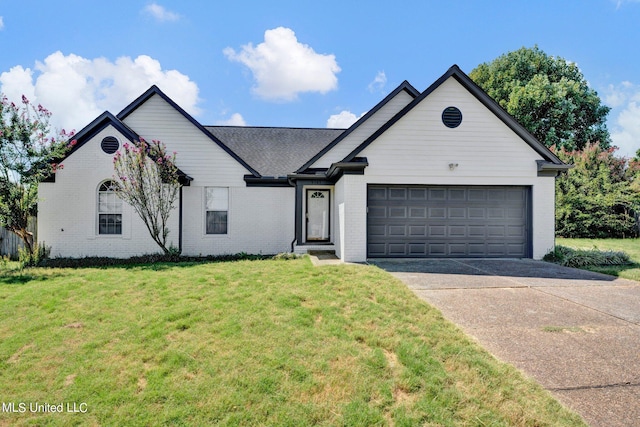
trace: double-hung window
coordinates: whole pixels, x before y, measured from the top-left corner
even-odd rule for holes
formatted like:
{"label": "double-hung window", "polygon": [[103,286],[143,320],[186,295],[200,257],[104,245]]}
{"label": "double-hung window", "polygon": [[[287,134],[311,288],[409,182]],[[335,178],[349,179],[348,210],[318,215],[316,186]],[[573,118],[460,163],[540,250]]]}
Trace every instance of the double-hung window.
{"label": "double-hung window", "polygon": [[206,234],[221,234],[223,235],[228,233],[228,220],[229,198],[229,190],[225,187],[207,187],[206,190]]}
{"label": "double-hung window", "polygon": [[98,192],[98,234],[103,235],[122,235],[122,200],[117,196],[115,183],[112,181],[105,181],[100,186]]}

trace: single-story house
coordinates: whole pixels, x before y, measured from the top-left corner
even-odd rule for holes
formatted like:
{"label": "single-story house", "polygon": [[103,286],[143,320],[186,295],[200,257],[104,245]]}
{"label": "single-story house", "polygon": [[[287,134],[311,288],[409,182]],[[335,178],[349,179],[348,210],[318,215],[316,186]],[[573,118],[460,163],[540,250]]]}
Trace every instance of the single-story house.
{"label": "single-story house", "polygon": [[117,115],[105,112],[74,136],[77,142],[63,161],[64,167],[39,186],[38,236],[51,250],[51,256],[75,257],[94,256],[127,257],[159,251],[133,209],[118,198],[112,186],[114,153],[125,143],[143,139],[163,141],[170,152],[177,152],[177,165],[183,173],[179,202],[171,217],[169,238],[187,256],[240,253],[272,254],[291,251],[332,250],[344,261],[361,261],[377,257],[502,257],[539,259],[554,246],[554,178],[569,167],[530,134],[455,65],[422,93],[405,81],[348,129],[203,126],[154,85]]}

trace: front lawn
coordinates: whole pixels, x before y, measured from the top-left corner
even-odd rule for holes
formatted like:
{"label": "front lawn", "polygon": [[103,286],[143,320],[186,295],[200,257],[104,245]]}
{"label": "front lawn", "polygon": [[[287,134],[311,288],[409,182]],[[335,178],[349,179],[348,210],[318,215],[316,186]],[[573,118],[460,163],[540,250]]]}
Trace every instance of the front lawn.
{"label": "front lawn", "polygon": [[556,238],[556,245],[564,246],[576,249],[592,249],[620,251],[627,253],[635,264],[624,266],[588,267],[587,269],[628,279],[640,281],[640,239],[580,239]]}
{"label": "front lawn", "polygon": [[[0,278],[0,425],[269,425],[278,426],[333,425],[356,426],[395,425],[584,425],[578,416],[561,407],[548,393],[511,367],[495,360],[394,278],[375,267],[348,265],[314,268],[308,259],[191,264],[163,264],[104,268],[3,270]],[[63,413],[37,411],[44,404],[63,409]]]}

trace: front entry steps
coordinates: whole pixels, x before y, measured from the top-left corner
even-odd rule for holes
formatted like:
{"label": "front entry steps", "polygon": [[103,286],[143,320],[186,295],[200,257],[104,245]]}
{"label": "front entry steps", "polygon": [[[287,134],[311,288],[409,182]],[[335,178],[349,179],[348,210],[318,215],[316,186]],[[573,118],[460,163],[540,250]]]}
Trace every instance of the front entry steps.
{"label": "front entry steps", "polygon": [[310,254],[310,252],[326,252],[331,253],[335,255],[335,246],[330,243],[326,244],[318,244],[296,245],[294,248],[294,253],[302,255],[303,254]]}
{"label": "front entry steps", "polygon": [[298,254],[308,254],[314,266],[331,265],[335,265],[343,262],[336,256],[334,245],[330,244],[328,245],[302,245],[294,247],[294,252]]}

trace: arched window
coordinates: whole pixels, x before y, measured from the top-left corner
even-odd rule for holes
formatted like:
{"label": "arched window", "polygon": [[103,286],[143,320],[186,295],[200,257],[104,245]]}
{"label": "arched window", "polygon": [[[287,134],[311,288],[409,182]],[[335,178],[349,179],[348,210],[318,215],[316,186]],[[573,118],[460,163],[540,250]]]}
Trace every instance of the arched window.
{"label": "arched window", "polygon": [[102,183],[98,190],[98,234],[111,235],[118,235],[122,234],[122,201],[116,194],[117,188],[114,182],[110,180]]}

